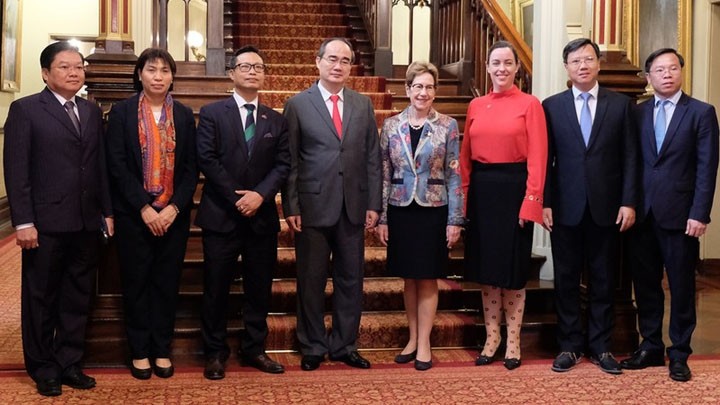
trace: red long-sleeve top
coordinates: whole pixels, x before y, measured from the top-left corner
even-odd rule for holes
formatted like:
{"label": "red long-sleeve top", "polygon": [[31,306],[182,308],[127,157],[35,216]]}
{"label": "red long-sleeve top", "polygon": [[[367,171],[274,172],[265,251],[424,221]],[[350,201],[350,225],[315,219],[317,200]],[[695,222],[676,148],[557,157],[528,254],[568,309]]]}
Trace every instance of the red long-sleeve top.
{"label": "red long-sleeve top", "polygon": [[543,197],[548,149],[547,142],[547,129],[543,108],[536,97],[522,92],[514,85],[511,89],[498,93],[491,93],[473,100],[469,103],[460,156],[462,187],[467,196],[472,168],[472,161],[487,163],[504,163],[527,162],[528,175],[525,195],[519,214],[520,219],[529,220],[542,224]]}

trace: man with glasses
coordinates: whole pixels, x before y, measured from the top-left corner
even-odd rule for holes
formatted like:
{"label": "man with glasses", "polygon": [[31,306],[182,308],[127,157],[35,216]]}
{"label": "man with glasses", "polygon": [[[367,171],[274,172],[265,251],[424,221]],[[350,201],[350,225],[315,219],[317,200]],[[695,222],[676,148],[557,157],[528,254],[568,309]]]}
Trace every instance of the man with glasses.
{"label": "man with glasses", "polygon": [[[307,371],[317,369],[328,353],[330,358],[358,368],[370,368],[370,363],[358,354],[356,342],[362,309],[364,253],[364,229],[375,227],[381,207],[381,169],[378,131],[370,99],[346,87],[354,57],[352,45],[345,38],[330,38],[321,44],[316,60],[320,80],[303,92],[291,98],[285,105],[284,114],[288,120],[291,163],[290,175],[283,191],[283,210],[288,224],[295,233],[298,301],[297,334],[302,354],[301,368]],[[332,308],[332,332],[328,335],[324,324],[325,290],[330,270],[331,254],[333,291]]]}
{"label": "man with glasses", "polygon": [[39,93],[16,100],[11,104],[4,130],[4,172],[12,222],[16,232],[16,242],[22,249],[21,323],[24,359],[27,372],[36,383],[38,393],[44,396],[61,396],[63,384],[78,389],[90,389],[96,385],[95,379],[84,374],[80,367],[84,351],[85,330],[99,253],[102,228],[112,237],[113,227],[102,137],[102,117],[100,109],[94,104],[75,95],[85,82],[84,60],[77,48],[64,41],[48,45],[40,55],[41,72],[46,88]]}
{"label": "man with glasses", "polygon": [[643,204],[639,209],[639,224],[629,235],[628,251],[638,313],[638,325],[642,340],[639,349],[629,358],[620,362],[624,369],[641,369],[654,366],[664,366],[664,346],[662,334],[664,308],[663,267],[666,271],[671,298],[669,336],[672,344],[668,349],[670,379],[683,382],[691,379],[691,372],[686,361],[692,351],[690,345],[691,337],[696,324],[695,297],[695,268],[699,250],[698,238],[705,234],[713,202],[718,164],[718,122],[714,107],[684,94],[681,89],[684,60],[675,49],[665,48],[650,53],[644,67],[648,82],[653,88],[655,96],[636,106],[636,120],[639,129],[642,164]]}
{"label": "man with glasses", "polygon": [[615,279],[620,263],[620,233],[629,229],[635,222],[635,208],[638,202],[638,172],[637,139],[632,115],[631,100],[627,97],[598,86],[599,61],[600,53],[597,45],[585,37],[568,42],[563,51],[564,66],[572,83],[572,88],[550,97],[543,102],[548,127],[549,145],[547,178],[544,196],[543,224],[550,231],[555,274],[554,281],[560,352],[552,366],[553,371],[564,372],[573,368],[581,359],[586,349],[586,339],[583,333],[580,296],[581,275],[587,269],[588,280],[587,347],[591,359],[602,371],[612,374],[619,374],[623,371],[609,350],[614,317],[613,310]]}
{"label": "man with glasses", "polygon": [[278,233],[280,229],[275,197],[288,175],[290,168],[287,123],[284,117],[269,107],[258,103],[258,93],[264,83],[266,67],[258,49],[252,46],[245,46],[235,52],[228,74],[234,85],[232,97],[207,105],[200,110],[197,134],[198,165],[206,178],[195,223],[202,229],[204,260],[204,285],[202,311],[202,331],[206,361],[204,377],[211,380],[223,379],[225,375],[225,364],[230,350],[226,341],[229,290],[238,266],[238,256],[242,257],[243,293],[242,315],[244,326],[241,335],[240,357],[243,363],[268,373],[284,373],[283,366],[268,357],[265,351],[265,339],[268,335],[267,316],[270,308],[271,288],[277,257]]}

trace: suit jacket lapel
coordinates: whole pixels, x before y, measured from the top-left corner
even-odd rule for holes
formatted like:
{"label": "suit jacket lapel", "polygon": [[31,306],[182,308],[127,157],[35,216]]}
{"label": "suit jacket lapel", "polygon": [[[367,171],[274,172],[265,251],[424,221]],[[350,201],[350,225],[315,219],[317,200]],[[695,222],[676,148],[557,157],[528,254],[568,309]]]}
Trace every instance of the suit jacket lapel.
{"label": "suit jacket lapel", "polygon": [[641,126],[640,141],[642,146],[642,150],[651,150],[653,155],[657,160],[658,153],[657,144],[654,132],[654,101],[653,103],[654,98],[651,99],[643,103],[641,108]]}
{"label": "suit jacket lapel", "polygon": [[81,133],[85,133],[89,122],[90,110],[87,104],[86,100],[76,97],[77,105],[78,110]]}
{"label": "suit jacket lapel", "polygon": [[267,112],[269,108],[262,104],[258,104],[257,113],[255,133],[254,137],[251,144],[249,147],[250,152],[252,152],[257,144],[262,141],[262,137],[266,134],[268,125],[267,116]]}
{"label": "suit jacket lapel", "polygon": [[593,144],[598,135],[607,110],[607,95],[603,88],[599,88],[598,93],[598,98],[596,104],[596,109],[591,132],[587,147],[589,149]]}
{"label": "suit jacket lapel", "polygon": [[398,127],[396,131],[396,136],[400,137],[401,144],[403,148],[404,155],[410,167],[411,167],[414,173],[415,170],[414,157],[411,148],[411,144],[409,144],[410,135],[409,130],[409,124],[408,111],[406,108],[401,114]]}
{"label": "suit jacket lapel", "polygon": [[142,154],[138,133],[138,116],[139,94],[132,97],[127,104],[127,112],[126,110],[128,127],[130,129],[129,136],[130,137],[129,141],[134,152],[136,164],[140,171],[140,173],[143,173]]}
{"label": "suit jacket lapel", "polygon": [[48,113],[64,125],[68,131],[78,138],[80,137],[68,115],[67,112],[54,95],[47,87],[42,94],[41,101],[45,103],[45,108]]}
{"label": "suit jacket lapel", "polygon": [[349,122],[351,122],[352,115],[356,108],[353,108],[354,104],[357,100],[354,94],[345,87],[344,94],[343,106],[342,119],[342,130],[343,134],[342,138],[344,139],[345,135],[349,134]]}
{"label": "suit jacket lapel", "polygon": [[582,134],[577,115],[575,108],[575,102],[571,88],[565,92],[565,102],[563,103],[565,108],[565,112],[567,116],[567,119],[572,130],[575,135],[574,137],[583,149],[583,151],[586,147]]}
{"label": "suit jacket lapel", "polygon": [[[332,121],[332,118],[327,108],[317,84],[314,84],[308,91],[310,96],[309,98],[311,103],[318,112],[320,116],[325,123],[339,141],[339,137]],[[344,110],[347,115],[347,101],[348,99],[346,91],[344,103],[345,101]],[[345,128],[346,123],[343,123],[343,131]]]}
{"label": "suit jacket lapel", "polygon": [[[228,144],[236,144],[239,149],[240,149],[242,158],[245,159],[248,155],[248,146],[246,140],[245,142],[244,129],[240,113],[237,103],[232,96],[225,101],[225,112],[228,124],[230,128],[231,139]],[[258,132],[256,129],[256,136]]]}
{"label": "suit jacket lapel", "polygon": [[660,156],[668,147],[668,146],[672,141],[677,132],[678,127],[684,116],[687,111],[687,105],[688,99],[684,92],[675,107],[671,120],[667,129],[665,138],[659,154]]}

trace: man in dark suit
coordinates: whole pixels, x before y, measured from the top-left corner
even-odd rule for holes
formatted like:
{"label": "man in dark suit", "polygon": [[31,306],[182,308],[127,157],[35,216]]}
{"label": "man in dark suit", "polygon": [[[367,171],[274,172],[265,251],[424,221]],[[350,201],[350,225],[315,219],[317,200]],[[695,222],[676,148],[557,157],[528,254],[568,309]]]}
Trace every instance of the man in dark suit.
{"label": "man in dark suit", "polygon": [[552,370],[558,372],[568,371],[580,361],[586,346],[581,321],[580,286],[582,272],[587,268],[589,289],[587,340],[591,360],[607,373],[618,374],[623,371],[610,352],[610,340],[613,323],[614,274],[618,271],[619,263],[620,233],[630,228],[634,223],[637,200],[637,182],[638,174],[637,139],[631,113],[631,99],[598,86],[597,78],[600,68],[599,47],[589,39],[582,38],[568,42],[563,51],[563,60],[573,88],[547,98],[543,103],[547,120],[549,140],[548,173],[545,192],[544,226],[550,231],[555,272],[554,281],[558,322],[558,341],[561,351],[553,363]]}
{"label": "man in dark suit", "polygon": [[38,392],[46,396],[60,396],[62,384],[81,389],[95,387],[95,380],[82,372],[80,365],[84,350],[85,331],[95,271],[97,267],[101,227],[112,235],[113,226],[104,157],[101,111],[97,106],[75,95],[85,83],[84,60],[78,49],[65,42],[57,42],[46,47],[41,54],[41,73],[47,87],[39,93],[19,99],[11,104],[5,125],[4,156],[5,181],[17,243],[22,249],[22,278],[21,317],[24,359],[27,371],[36,383]]}
{"label": "man in dark suit", "polygon": [[718,122],[714,107],[690,97],[681,91],[684,60],[674,49],[664,48],[651,53],[646,60],[644,68],[648,82],[654,89],[655,96],[636,107],[636,121],[639,128],[642,163],[643,204],[639,211],[639,225],[630,233],[628,255],[633,279],[640,333],[643,339],[638,350],[629,358],[621,362],[622,368],[635,369],[664,365],[662,329],[664,311],[663,266],[667,274],[671,298],[669,334],[672,344],[668,349],[670,379],[687,382],[692,376],[686,361],[692,352],[690,345],[691,337],[696,324],[695,299],[695,266],[699,251],[698,238],[706,232],[714,196],[718,163]]}
{"label": "man in dark suit", "polygon": [[[295,233],[297,266],[298,305],[297,334],[302,354],[301,368],[308,371],[318,368],[325,355],[354,367],[369,368],[371,364],[358,354],[356,343],[362,308],[364,252],[364,228],[375,227],[381,207],[381,168],[377,126],[371,100],[345,87],[355,57],[351,44],[343,38],[332,38],[323,41],[316,58],[320,78],[318,82],[286,103],[284,113],[288,120],[291,161],[290,177],[283,191],[283,211],[289,225]],[[332,333],[328,336],[324,322],[325,292],[331,253],[333,262],[333,300]]]}
{"label": "man in dark suit", "polygon": [[278,234],[280,229],[275,197],[288,175],[290,167],[286,118],[266,106],[258,103],[258,92],[263,86],[266,67],[256,47],[246,46],[235,52],[229,75],[235,85],[231,98],[201,108],[197,137],[199,167],[206,177],[196,222],[203,230],[204,269],[203,318],[202,330],[207,361],[203,376],[212,380],[224,378],[224,363],[230,352],[226,342],[227,330],[227,308],[230,284],[240,255],[242,259],[244,299],[242,314],[245,327],[241,339],[241,356],[244,363],[269,373],[284,373],[284,367],[266,356],[264,343],[268,330],[266,319],[269,312],[272,282],[277,256]]}

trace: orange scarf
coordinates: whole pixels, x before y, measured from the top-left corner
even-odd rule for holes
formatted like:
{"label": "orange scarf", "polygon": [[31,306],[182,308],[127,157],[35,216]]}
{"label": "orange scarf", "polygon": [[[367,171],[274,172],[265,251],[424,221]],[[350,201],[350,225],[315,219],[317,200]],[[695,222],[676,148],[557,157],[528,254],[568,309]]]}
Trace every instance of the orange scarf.
{"label": "orange scarf", "polygon": [[160,120],[156,123],[151,107],[143,92],[139,96],[138,117],[138,132],[142,155],[144,186],[146,191],[155,197],[152,206],[158,209],[166,207],[173,195],[173,188],[175,157],[175,148],[176,144],[173,114],[173,100],[169,93],[163,104]]}

